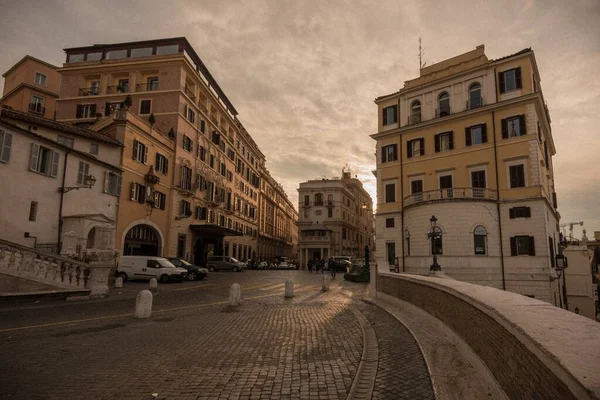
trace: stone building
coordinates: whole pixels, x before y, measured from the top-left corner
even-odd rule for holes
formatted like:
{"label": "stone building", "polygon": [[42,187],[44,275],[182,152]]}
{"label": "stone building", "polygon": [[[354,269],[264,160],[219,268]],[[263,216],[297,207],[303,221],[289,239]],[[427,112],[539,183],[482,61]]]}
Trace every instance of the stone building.
{"label": "stone building", "polygon": [[364,249],[366,245],[372,249],[374,245],[373,230],[373,210],[371,198],[357,178],[352,178],[350,172],[342,170],[342,178],[308,180],[299,184],[299,217],[298,222],[299,232],[298,245],[300,266],[305,269],[308,259],[320,259],[343,255],[358,258],[364,257]]}
{"label": "stone building", "polygon": [[[378,97],[378,133],[371,136],[377,141],[377,186],[378,198],[376,226],[379,265],[385,269],[389,267],[411,273],[425,274],[429,271],[433,253],[437,254],[443,271],[453,278],[504,289],[560,305],[555,260],[559,241],[558,214],[554,181],[552,156],[556,153],[551,130],[549,113],[540,87],[540,74],[531,48],[494,60],[487,59],[482,45],[471,51],[421,69],[419,77],[405,82],[404,87],[395,93]],[[432,243],[427,236],[432,215],[436,216],[443,235]]]}
{"label": "stone building", "polygon": [[[97,249],[109,249],[113,256],[115,228],[119,204],[118,189],[121,173],[120,163],[122,146],[117,140],[94,131],[47,119],[35,114],[0,108],[0,179],[4,195],[0,197],[0,239],[40,249],[44,251],[80,257],[92,253]],[[118,178],[109,179],[110,175]]]}
{"label": "stone building", "polygon": [[2,98],[0,98],[0,104],[11,108],[18,111],[28,112],[38,116],[53,119],[55,114],[56,99],[58,98],[60,89],[61,77],[58,71],[58,67],[28,55],[27,55],[18,62],[2,75],[4,79],[4,85]]}
{"label": "stone building", "polygon": [[297,259],[297,229],[298,213],[289,199],[282,186],[270,174],[265,168],[261,172],[261,187],[259,199],[259,222],[258,251],[254,258],[261,261],[274,262],[280,257],[286,257],[290,259]]}

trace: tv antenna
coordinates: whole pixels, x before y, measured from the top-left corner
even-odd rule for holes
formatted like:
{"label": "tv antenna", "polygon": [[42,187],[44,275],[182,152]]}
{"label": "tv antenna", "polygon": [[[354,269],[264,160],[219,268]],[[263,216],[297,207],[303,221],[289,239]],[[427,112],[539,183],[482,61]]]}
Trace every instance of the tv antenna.
{"label": "tv antenna", "polygon": [[419,55],[418,53],[420,69],[422,69],[426,66],[426,62],[423,62],[423,58],[425,53],[425,49],[422,46],[422,40],[420,36],[419,39]]}

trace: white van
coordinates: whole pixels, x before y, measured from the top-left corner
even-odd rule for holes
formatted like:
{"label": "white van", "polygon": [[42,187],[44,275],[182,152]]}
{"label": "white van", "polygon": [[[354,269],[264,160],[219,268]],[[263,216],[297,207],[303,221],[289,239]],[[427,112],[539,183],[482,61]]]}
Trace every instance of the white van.
{"label": "white van", "polygon": [[138,279],[149,280],[155,277],[159,282],[181,281],[187,278],[187,270],[182,268],[175,267],[172,263],[165,258],[149,256],[122,256],[119,261],[115,276],[122,277],[124,281]]}

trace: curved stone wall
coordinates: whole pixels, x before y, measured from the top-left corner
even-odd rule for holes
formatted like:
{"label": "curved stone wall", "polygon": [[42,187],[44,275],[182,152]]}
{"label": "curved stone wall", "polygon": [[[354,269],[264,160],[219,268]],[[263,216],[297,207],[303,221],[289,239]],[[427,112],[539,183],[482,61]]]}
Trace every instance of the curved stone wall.
{"label": "curved stone wall", "polygon": [[449,279],[403,274],[378,273],[376,284],[377,291],[409,302],[433,315],[455,331],[480,356],[510,399],[600,399],[600,375],[597,371],[600,364],[600,324],[583,317],[538,300],[492,288]]}

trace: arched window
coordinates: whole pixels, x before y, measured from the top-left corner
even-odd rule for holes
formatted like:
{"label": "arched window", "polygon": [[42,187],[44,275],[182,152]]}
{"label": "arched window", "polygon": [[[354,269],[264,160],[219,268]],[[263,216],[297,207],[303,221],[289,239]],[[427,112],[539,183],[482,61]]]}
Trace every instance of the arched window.
{"label": "arched window", "polygon": [[323,205],[323,195],[321,193],[317,193],[316,195],[315,193],[315,204],[316,206],[321,205]]}
{"label": "arched window", "polygon": [[470,86],[469,91],[469,102],[468,107],[469,109],[473,109],[479,107],[483,105],[483,103],[481,95],[481,86],[479,83],[475,83]]}
{"label": "arched window", "polygon": [[487,232],[486,228],[480,225],[475,228],[473,233],[474,237],[474,255],[487,255]]}
{"label": "arched window", "polygon": [[91,229],[88,234],[86,246],[87,249],[91,249],[94,248],[95,242],[95,237],[96,229],[95,227]]}
{"label": "arched window", "polygon": [[416,100],[411,104],[411,110],[409,124],[412,124],[421,122],[421,105],[420,101]]}
{"label": "arched window", "polygon": [[439,95],[438,100],[439,107],[438,110],[438,116],[441,117],[445,116],[450,115],[450,106],[449,95],[447,92],[443,92]]}

